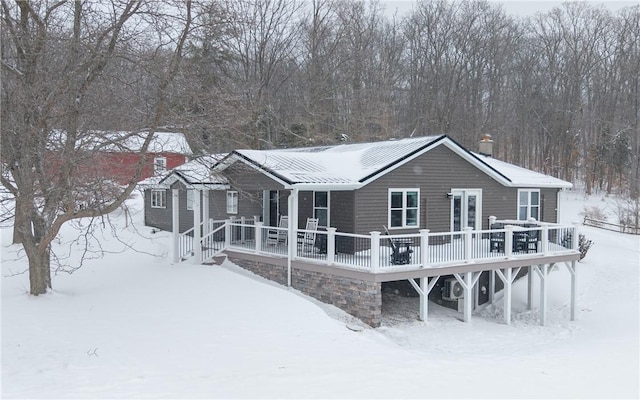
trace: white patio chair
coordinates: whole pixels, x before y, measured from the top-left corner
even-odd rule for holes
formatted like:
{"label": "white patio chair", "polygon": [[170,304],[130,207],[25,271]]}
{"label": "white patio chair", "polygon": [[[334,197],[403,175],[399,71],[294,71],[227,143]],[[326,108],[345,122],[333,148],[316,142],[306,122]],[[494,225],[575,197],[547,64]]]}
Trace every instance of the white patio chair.
{"label": "white patio chair", "polygon": [[272,245],[285,244],[287,243],[288,229],[287,231],[288,225],[288,216],[284,215],[280,217],[278,228],[281,229],[276,229],[268,230],[267,235],[266,243]]}
{"label": "white patio chair", "polygon": [[319,220],[316,218],[308,218],[306,223],[305,232],[299,233],[298,238],[298,248],[304,253],[308,253],[312,252],[315,245],[316,234],[318,226]]}

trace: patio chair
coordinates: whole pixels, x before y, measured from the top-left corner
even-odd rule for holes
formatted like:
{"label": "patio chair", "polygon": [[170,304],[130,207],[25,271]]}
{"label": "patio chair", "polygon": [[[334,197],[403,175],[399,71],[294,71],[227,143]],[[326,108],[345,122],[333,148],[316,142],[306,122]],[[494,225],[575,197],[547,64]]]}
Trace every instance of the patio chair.
{"label": "patio chair", "polygon": [[316,236],[319,220],[316,218],[308,218],[306,223],[305,232],[299,233],[297,240],[298,244],[298,248],[304,253],[308,253],[312,252],[315,246]]}
{"label": "patio chair", "polygon": [[[491,232],[489,236],[490,242],[490,252],[494,252],[504,253],[505,249],[505,232]],[[504,223],[495,223],[489,227],[493,230],[504,229]]]}
{"label": "patio chair", "polygon": [[287,232],[288,224],[288,216],[284,215],[280,217],[280,218],[278,227],[281,229],[272,229],[267,232],[267,236],[266,243],[271,245],[286,244],[287,242],[288,230]]}
{"label": "patio chair", "polygon": [[[522,252],[526,253],[533,252],[538,252],[539,230],[532,230],[530,231],[518,231],[514,232],[513,239],[513,248],[514,252]],[[532,228],[537,227],[537,225],[525,224],[524,227],[527,228]]]}
{"label": "patio chair", "polygon": [[[414,251],[410,247],[411,241],[396,240],[391,238],[386,226],[383,226],[389,242],[392,251],[390,257],[390,261],[392,265],[403,265],[411,263],[411,255]],[[403,246],[406,246],[406,249],[402,249]]]}

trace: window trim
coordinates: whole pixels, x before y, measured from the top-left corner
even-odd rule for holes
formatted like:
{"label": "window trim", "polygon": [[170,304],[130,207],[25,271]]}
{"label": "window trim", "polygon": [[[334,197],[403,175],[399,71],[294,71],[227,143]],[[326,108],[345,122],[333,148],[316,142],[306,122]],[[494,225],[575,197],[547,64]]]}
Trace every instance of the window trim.
{"label": "window trim", "polygon": [[[516,204],[516,220],[521,221],[527,221],[531,216],[531,209],[532,205],[531,200],[531,193],[538,193],[538,202],[537,206],[538,210],[538,215],[535,221],[540,221],[540,218],[542,210],[542,200],[541,195],[539,187],[538,189],[518,189],[517,193]],[[521,206],[520,201],[520,196],[522,192],[527,192],[526,218],[524,220],[520,219],[520,210]]]}
{"label": "window trim", "polygon": [[195,198],[195,194],[196,190],[192,189],[187,189],[186,194],[186,208],[189,212],[194,210]]}
{"label": "window trim", "polygon": [[[238,214],[238,204],[239,196],[238,191],[227,191],[226,194],[226,208],[227,214]],[[235,197],[235,203],[233,200]],[[231,198],[231,203],[230,201]]]}
{"label": "window trim", "polygon": [[[420,205],[421,202],[420,197],[420,188],[388,188],[388,202],[387,207],[388,213],[387,224],[389,230],[398,229],[418,229],[420,226],[420,216],[421,212]],[[392,202],[392,193],[402,193],[402,226],[392,226],[391,222]],[[416,207],[407,208],[407,192],[417,192],[417,203]],[[416,209],[416,225],[407,225],[407,218],[406,214],[408,209]],[[397,208],[392,209],[397,211]]]}
{"label": "window trim", "polygon": [[[154,157],[153,166],[154,170],[154,174],[161,174],[167,171],[167,158],[163,156],[156,156],[158,157]],[[161,163],[158,162],[161,161]]]}
{"label": "window trim", "polygon": [[165,189],[151,189],[151,193],[150,204],[151,208],[162,209],[166,209],[166,205],[167,197],[166,192],[168,191]]}
{"label": "window trim", "polygon": [[[314,218],[318,218],[319,222],[320,221],[319,217],[316,214],[316,210],[326,210],[327,216],[327,226],[321,225],[318,226],[327,228],[331,226],[330,223],[330,191],[313,191],[313,214]],[[316,193],[326,193],[327,199],[327,206],[325,207],[317,207],[316,204]]]}

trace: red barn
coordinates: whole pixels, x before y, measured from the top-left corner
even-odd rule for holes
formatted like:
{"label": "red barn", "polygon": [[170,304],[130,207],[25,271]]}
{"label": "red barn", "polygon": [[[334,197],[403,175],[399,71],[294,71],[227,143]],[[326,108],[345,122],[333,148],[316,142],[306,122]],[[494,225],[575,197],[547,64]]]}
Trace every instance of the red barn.
{"label": "red barn", "polygon": [[[192,153],[189,145],[183,133],[169,132],[155,132],[145,156],[140,152],[148,132],[135,133],[127,132],[90,132],[77,139],[76,150],[84,156],[79,157],[75,170],[77,175],[85,177],[84,182],[106,181],[106,180],[115,182],[119,184],[128,184],[134,176],[142,157],[146,156],[138,181],[155,175],[159,175],[188,161]],[[49,164],[53,171],[57,171],[55,158],[63,153],[55,152],[56,156],[52,156]],[[61,144],[66,139],[65,135],[58,132],[54,134],[61,139]]]}

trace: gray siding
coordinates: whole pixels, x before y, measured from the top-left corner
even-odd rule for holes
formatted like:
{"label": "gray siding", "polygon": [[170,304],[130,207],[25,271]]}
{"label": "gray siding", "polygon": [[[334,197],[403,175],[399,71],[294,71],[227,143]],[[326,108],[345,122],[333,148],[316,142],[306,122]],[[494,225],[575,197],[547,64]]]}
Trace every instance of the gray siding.
{"label": "gray siding", "polygon": [[[354,232],[359,233],[367,233],[371,231],[381,231],[388,222],[388,188],[420,188],[420,229],[429,229],[433,232],[445,232],[450,230],[451,202],[446,195],[453,189],[482,189],[482,229],[488,228],[488,217],[493,215],[501,219],[513,219],[517,217],[517,188],[506,187],[444,146],[439,146],[419,157],[372,182],[355,193]],[[557,217],[556,189],[540,190],[545,199],[543,210],[544,221],[555,222]],[[415,232],[416,228],[409,230],[394,230],[394,233]]]}

